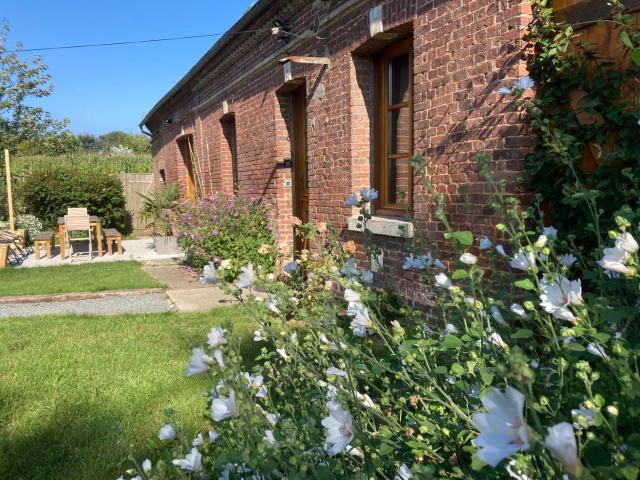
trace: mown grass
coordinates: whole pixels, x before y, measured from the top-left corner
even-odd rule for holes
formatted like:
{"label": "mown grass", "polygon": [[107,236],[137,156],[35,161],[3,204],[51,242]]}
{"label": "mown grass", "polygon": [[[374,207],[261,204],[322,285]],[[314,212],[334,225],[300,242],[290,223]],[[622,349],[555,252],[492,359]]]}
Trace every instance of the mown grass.
{"label": "mown grass", "polygon": [[66,265],[35,268],[24,268],[20,269],[10,268],[0,269],[0,296],[53,294],[77,292],[96,292],[110,290],[116,290],[163,287],[163,285],[143,271],[140,264],[134,261],[91,263],[75,265]]}
{"label": "mown grass", "polygon": [[125,460],[130,452],[141,461],[152,454],[151,448],[159,443],[157,433],[164,420],[164,408],[169,407],[175,410],[177,419],[188,435],[194,435],[198,429],[205,432],[206,394],[212,387],[205,376],[184,377],[184,366],[188,361],[191,347],[204,344],[209,328],[220,324],[231,330],[230,337],[241,339],[245,358],[253,358],[257,352],[252,338],[256,325],[235,308],[221,308],[206,314],[166,314],[111,317],[71,316],[10,319],[0,321],[0,460],[0,478],[46,480],[114,479],[131,465]]}

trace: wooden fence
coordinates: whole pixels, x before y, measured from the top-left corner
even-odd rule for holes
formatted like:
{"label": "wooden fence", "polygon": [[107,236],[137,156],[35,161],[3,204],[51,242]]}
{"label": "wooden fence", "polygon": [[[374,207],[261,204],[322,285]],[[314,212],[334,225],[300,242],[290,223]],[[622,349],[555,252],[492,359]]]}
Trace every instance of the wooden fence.
{"label": "wooden fence", "polygon": [[124,195],[126,203],[126,209],[128,213],[128,218],[134,234],[144,234],[149,233],[146,228],[145,223],[141,221],[139,213],[143,200],[140,194],[146,195],[150,194],[153,189],[153,173],[128,173],[122,172],[119,174],[123,187]]}

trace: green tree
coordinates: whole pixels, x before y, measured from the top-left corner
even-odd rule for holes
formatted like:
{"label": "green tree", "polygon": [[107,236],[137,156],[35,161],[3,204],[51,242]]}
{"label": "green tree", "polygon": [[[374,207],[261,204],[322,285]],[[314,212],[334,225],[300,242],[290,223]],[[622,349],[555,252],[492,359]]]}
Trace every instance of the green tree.
{"label": "green tree", "polygon": [[53,89],[47,66],[42,63],[41,57],[37,56],[30,60],[22,60],[18,52],[22,49],[21,44],[16,45],[15,51],[11,52],[6,46],[9,30],[8,21],[3,21],[0,27],[0,145],[15,153],[28,154],[52,154],[63,153],[78,143],[67,130],[68,119],[56,120],[40,107],[30,104],[35,99],[42,98],[50,95]]}

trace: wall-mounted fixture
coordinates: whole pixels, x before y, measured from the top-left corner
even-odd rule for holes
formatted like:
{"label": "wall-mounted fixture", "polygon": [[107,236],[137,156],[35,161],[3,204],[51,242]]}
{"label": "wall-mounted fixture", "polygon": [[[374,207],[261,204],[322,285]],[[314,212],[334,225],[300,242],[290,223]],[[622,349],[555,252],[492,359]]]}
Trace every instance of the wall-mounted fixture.
{"label": "wall-mounted fixture", "polygon": [[286,168],[291,168],[293,164],[292,159],[293,158],[286,157],[288,158],[284,158],[281,165]]}
{"label": "wall-mounted fixture", "polygon": [[272,35],[277,36],[278,41],[286,45],[290,41],[292,36],[291,33],[291,27],[278,19],[273,21]]}
{"label": "wall-mounted fixture", "polygon": [[171,124],[175,121],[171,118],[168,118],[164,120],[164,123],[167,124]]}

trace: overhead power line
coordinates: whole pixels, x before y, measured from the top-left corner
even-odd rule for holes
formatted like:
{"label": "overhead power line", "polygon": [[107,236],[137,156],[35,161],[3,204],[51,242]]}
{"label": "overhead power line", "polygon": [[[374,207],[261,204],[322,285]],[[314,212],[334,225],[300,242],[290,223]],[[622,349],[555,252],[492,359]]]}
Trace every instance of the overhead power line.
{"label": "overhead power line", "polygon": [[[153,43],[202,38],[221,36],[225,33],[210,33],[212,34],[192,35],[188,36],[172,37],[150,39],[129,41],[122,41],[102,43],[86,44],[59,46],[43,47],[23,49],[7,50],[4,52],[9,53],[19,53],[43,51],[79,49],[84,48],[102,47]],[[245,30],[243,31],[232,32],[236,34],[255,33],[261,30]]]}

